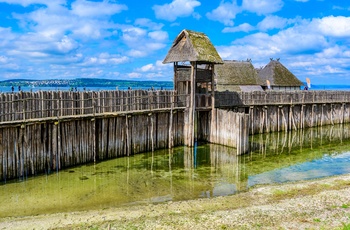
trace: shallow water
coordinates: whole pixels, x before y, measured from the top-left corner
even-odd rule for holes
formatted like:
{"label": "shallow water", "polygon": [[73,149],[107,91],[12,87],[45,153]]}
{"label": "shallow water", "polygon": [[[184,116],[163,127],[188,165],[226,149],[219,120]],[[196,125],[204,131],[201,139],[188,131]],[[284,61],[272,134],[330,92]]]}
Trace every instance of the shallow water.
{"label": "shallow water", "polygon": [[191,148],[181,147],[170,150],[157,151],[128,157],[115,159],[93,164],[70,168],[57,173],[24,179],[20,179],[0,185],[0,217],[32,215],[47,213],[96,209],[135,204],[194,199],[202,197],[209,197],[231,195],[257,184],[274,183],[312,179],[327,176],[350,173],[350,142],[349,125],[342,125],[284,133],[275,133],[252,136],[250,142],[251,150],[248,154],[241,156],[235,156],[236,149],[210,144],[198,146],[194,152]]}

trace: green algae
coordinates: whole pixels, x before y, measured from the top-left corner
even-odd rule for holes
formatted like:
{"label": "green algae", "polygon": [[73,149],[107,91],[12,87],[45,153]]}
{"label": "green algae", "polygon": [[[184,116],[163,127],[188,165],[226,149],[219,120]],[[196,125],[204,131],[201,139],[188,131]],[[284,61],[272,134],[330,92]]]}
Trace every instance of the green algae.
{"label": "green algae", "polygon": [[223,146],[209,144],[199,146],[194,153],[192,148],[181,147],[170,150],[163,150],[81,166],[68,169],[57,173],[46,175],[41,175],[23,180],[16,180],[0,185],[0,217],[37,215],[47,213],[67,212],[96,209],[102,209],[112,207],[137,204],[144,204],[193,199],[207,197],[233,195],[248,188],[250,178],[269,172],[321,159],[325,156],[337,156],[350,150],[349,125],[345,126],[335,126],[284,133],[276,133],[252,136],[250,153],[237,157],[235,149]]}

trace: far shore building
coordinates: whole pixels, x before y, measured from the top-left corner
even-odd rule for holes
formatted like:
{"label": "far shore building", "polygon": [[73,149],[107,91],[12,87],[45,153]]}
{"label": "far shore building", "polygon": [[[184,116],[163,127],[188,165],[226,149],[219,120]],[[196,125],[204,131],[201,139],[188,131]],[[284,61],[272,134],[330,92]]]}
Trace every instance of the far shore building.
{"label": "far shore building", "polygon": [[216,80],[216,91],[241,91],[245,92],[256,91],[263,91],[263,88],[260,86],[264,83],[259,77],[256,71],[250,60],[245,61],[225,60],[223,65],[217,65],[215,69]]}
{"label": "far shore building", "polygon": [[287,91],[300,90],[301,88],[304,84],[292,73],[283,65],[279,62],[279,59],[275,60],[271,59],[271,60],[264,68],[257,70],[259,76],[263,83],[262,86],[263,89],[266,90]]}

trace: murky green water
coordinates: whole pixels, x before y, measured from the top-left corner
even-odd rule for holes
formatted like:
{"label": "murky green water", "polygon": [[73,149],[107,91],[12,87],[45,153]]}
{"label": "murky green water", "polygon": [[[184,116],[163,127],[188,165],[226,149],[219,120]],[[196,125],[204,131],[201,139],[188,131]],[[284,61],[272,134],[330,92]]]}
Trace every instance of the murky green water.
{"label": "murky green water", "polygon": [[54,174],[38,176],[21,181],[17,180],[0,185],[0,217],[32,215],[58,212],[97,209],[141,203],[154,203],[158,202],[194,199],[205,197],[221,196],[234,194],[256,184],[269,183],[278,183],[290,181],[303,180],[333,175],[350,173],[350,140],[349,125],[343,125],[283,133],[277,133],[251,136],[251,153],[241,156],[236,156],[234,148],[208,144],[200,146],[195,150],[183,147],[111,160],[94,164],[72,168]]}

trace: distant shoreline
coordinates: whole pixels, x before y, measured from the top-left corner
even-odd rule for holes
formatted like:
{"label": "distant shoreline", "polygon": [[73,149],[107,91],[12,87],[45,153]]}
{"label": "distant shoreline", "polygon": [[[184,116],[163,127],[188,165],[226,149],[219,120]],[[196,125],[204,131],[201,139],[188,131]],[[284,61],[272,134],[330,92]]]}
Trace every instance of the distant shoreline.
{"label": "distant shoreline", "polygon": [[39,87],[152,87],[150,86],[157,87],[168,87],[173,86],[173,81],[154,81],[146,80],[148,81],[125,80],[99,79],[93,78],[92,79],[88,78],[79,78],[81,79],[62,80],[64,79],[40,80],[33,80],[19,79],[0,81],[0,87],[13,87],[11,86],[18,87],[18,86],[25,87],[34,87],[32,88]]}
{"label": "distant shoreline", "polygon": [[[85,91],[118,90],[138,89],[147,90],[151,89],[160,90],[165,89],[169,90],[174,88],[172,81],[150,81],[122,80],[102,79],[98,79],[83,78],[79,79],[64,80],[62,79],[44,80],[33,80],[19,79],[0,81],[0,92],[15,92],[22,91],[26,92],[35,91],[56,91],[60,90],[65,91]],[[350,85],[311,85],[311,88],[308,90],[327,90],[346,91],[350,91]]]}
{"label": "distant shoreline", "polygon": [[169,81],[144,81],[122,80],[93,79],[81,78],[83,79],[65,80],[26,80],[20,79],[14,80],[0,81],[0,92],[15,92],[22,91],[26,92],[35,91],[56,91],[60,90],[65,91],[85,91],[116,90],[141,89],[145,90],[152,89],[173,89],[173,82]]}

